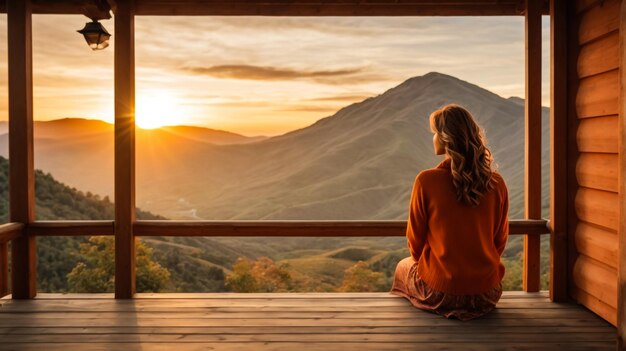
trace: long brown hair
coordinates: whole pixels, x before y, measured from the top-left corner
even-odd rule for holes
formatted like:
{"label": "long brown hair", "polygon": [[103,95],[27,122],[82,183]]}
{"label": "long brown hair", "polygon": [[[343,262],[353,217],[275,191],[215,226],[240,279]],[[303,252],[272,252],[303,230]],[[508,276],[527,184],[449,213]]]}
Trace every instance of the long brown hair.
{"label": "long brown hair", "polygon": [[494,187],[494,182],[492,166],[493,160],[491,152],[487,147],[486,137],[470,113],[464,108],[455,104],[449,104],[435,111],[430,115],[430,125],[437,135],[451,161],[451,171],[458,201],[474,206],[478,205],[483,194]]}

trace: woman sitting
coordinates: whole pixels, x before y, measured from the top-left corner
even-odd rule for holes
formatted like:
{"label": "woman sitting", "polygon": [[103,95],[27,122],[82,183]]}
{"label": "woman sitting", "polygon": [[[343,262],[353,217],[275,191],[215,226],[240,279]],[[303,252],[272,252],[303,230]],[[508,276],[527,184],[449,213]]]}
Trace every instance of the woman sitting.
{"label": "woman sitting", "polygon": [[462,320],[467,320],[479,317],[493,310],[502,293],[501,283],[505,269],[500,260],[508,238],[508,191],[502,176],[492,169],[493,159],[483,134],[470,113],[459,105],[448,105],[430,114],[430,123],[436,155],[445,155],[445,159],[435,168],[420,172],[415,180],[412,192],[406,235],[411,256],[400,261],[397,266],[391,293],[407,298],[415,307]]}

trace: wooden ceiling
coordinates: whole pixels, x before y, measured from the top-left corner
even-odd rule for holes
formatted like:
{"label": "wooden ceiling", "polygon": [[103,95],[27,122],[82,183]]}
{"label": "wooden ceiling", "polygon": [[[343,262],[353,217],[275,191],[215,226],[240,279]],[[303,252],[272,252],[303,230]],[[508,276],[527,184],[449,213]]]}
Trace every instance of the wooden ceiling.
{"label": "wooden ceiling", "polygon": [[[523,15],[524,0],[357,0],[193,0],[135,0],[135,15],[178,16],[252,16],[256,15],[267,16],[508,16]],[[103,19],[110,18],[109,9],[115,10],[115,2],[124,0],[31,0],[33,14],[84,14],[91,18]],[[544,0],[542,14],[548,14],[548,1]],[[5,12],[6,0],[0,0],[0,12]]]}

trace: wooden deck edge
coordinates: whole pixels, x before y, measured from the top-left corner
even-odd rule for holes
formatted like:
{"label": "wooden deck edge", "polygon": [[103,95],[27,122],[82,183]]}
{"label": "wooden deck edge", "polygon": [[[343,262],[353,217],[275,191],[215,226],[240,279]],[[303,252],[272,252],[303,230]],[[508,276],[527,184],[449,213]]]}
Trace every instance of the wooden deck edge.
{"label": "wooden deck edge", "polygon": [[[345,298],[354,299],[365,298],[369,299],[376,298],[403,298],[386,292],[348,292],[344,293],[324,292],[265,293],[243,293],[219,292],[217,293],[138,293],[134,295],[134,299],[275,299],[297,299],[318,298],[322,299],[335,298]],[[41,300],[78,299],[114,299],[114,293],[38,293],[35,299]],[[524,298],[549,299],[549,291],[543,290],[544,291],[528,293],[521,291],[507,291],[503,292],[502,299]],[[12,295],[7,295],[0,300],[10,300]]]}

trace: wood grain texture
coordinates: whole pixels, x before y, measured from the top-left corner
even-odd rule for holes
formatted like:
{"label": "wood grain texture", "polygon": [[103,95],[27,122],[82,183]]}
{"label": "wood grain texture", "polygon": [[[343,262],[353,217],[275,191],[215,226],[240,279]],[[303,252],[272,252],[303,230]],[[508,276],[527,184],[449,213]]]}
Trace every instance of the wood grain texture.
{"label": "wood grain texture", "polygon": [[616,325],[616,309],[613,307],[607,304],[598,298],[582,290],[575,287],[572,290],[572,295],[578,302],[582,304],[602,318],[613,325]]}
{"label": "wood grain texture", "polygon": [[[133,225],[133,232],[135,236],[220,236],[243,237],[262,236],[288,237],[329,237],[342,236],[346,237],[355,236],[367,237],[390,236],[406,236],[406,221],[389,220],[385,221],[277,221],[187,221],[165,220],[138,220]],[[36,221],[30,224],[27,229],[28,233],[35,236],[69,236],[114,235],[114,221]],[[511,219],[509,223],[509,235],[525,235],[529,233],[535,235],[549,233],[548,222],[544,220]],[[11,239],[18,235],[17,227],[22,228],[21,224],[14,224],[11,232],[2,233],[3,226],[0,226],[0,238]]]}
{"label": "wood grain texture", "polygon": [[618,146],[619,154],[618,164],[619,204],[619,219],[617,231],[618,235],[618,257],[617,266],[618,274],[617,281],[618,285],[617,318],[618,326],[617,330],[618,334],[618,348],[623,350],[626,349],[626,237],[626,144],[626,51],[626,2],[622,2],[620,13],[620,20],[621,24],[619,41],[620,79],[619,108],[620,114],[618,132],[619,130],[619,142]]}
{"label": "wood grain texture", "polygon": [[576,106],[579,118],[584,118],[601,116],[616,115],[619,113],[619,70],[613,70],[604,73],[581,79],[579,85],[576,100]]}
{"label": "wood grain texture", "polygon": [[619,159],[618,154],[592,153],[581,153],[577,163],[576,172],[577,179],[579,184],[584,187],[613,192],[618,192],[619,185],[618,182],[618,167]]}
{"label": "wood grain texture", "polygon": [[0,298],[6,295],[10,292],[9,277],[9,259],[8,242],[17,238],[22,235],[24,226],[22,223],[8,223],[0,225]]}
{"label": "wood grain texture", "polygon": [[598,5],[604,1],[605,0],[576,0],[575,3],[575,7],[576,13],[581,13],[588,10],[594,6]]}
{"label": "wood grain texture", "polygon": [[618,154],[619,126],[618,128],[619,119],[617,115],[602,117],[580,119],[576,134],[576,143],[580,152],[607,153],[611,153]]}
{"label": "wood grain texture", "polygon": [[[337,0],[333,1],[315,0],[295,0],[287,2],[279,0],[266,1],[262,0],[248,0],[230,1],[208,0],[201,1],[189,0],[138,0],[137,5],[137,15],[182,15],[189,16],[232,15],[311,16],[443,16],[500,16],[523,15],[523,9],[518,0],[503,0],[499,1],[487,0],[478,1],[466,0],[444,0],[440,1],[426,0]],[[86,14],[85,5],[93,4],[94,0],[33,0],[33,13],[40,14]],[[4,12],[6,0],[0,0],[0,13]],[[106,18],[106,12],[98,11],[97,16]],[[543,14],[548,14],[547,7],[544,3],[542,10]]]}
{"label": "wood grain texture", "polygon": [[619,29],[620,19],[619,15],[620,11],[621,0],[608,0],[604,1],[601,1],[583,14],[578,27],[578,42],[582,45],[601,38]]}
{"label": "wood grain texture", "polygon": [[[230,2],[206,1],[199,6],[198,2],[175,0],[137,0],[137,15],[253,15],[290,16],[452,16],[522,15],[522,10],[520,4],[510,0],[502,1],[461,1],[403,0],[399,1],[387,0],[374,0],[358,1],[354,0],[322,1],[295,0],[288,3],[277,1],[234,1]],[[547,15],[547,9],[543,7],[543,13]]]}
{"label": "wood grain texture", "polygon": [[115,125],[114,129],[115,141],[114,179],[115,189],[115,220],[114,224],[115,236],[115,292],[117,298],[131,298],[135,292],[135,238],[133,232],[133,224],[135,220],[135,104],[135,67],[134,44],[134,16],[133,12],[134,4],[133,0],[118,0],[115,16],[115,54],[114,58],[115,74],[114,84],[115,88]]}
{"label": "wood grain texture", "polygon": [[584,222],[579,222],[576,228],[574,239],[578,251],[588,257],[592,258],[609,266],[615,269],[618,267],[618,236],[616,232]]}
{"label": "wood grain texture", "polygon": [[5,296],[10,293],[9,279],[8,259],[9,255],[8,248],[8,242],[0,242],[0,298]]}
{"label": "wood grain texture", "polygon": [[[525,97],[525,188],[525,219],[541,219],[541,142],[542,129],[541,116],[541,92],[542,80],[541,75],[542,67],[541,54],[542,50],[541,0],[526,0],[525,5],[525,86],[526,90]],[[524,236],[523,265],[523,290],[531,292],[538,291],[540,284],[540,241],[538,237]]]}
{"label": "wood grain texture", "polygon": [[580,289],[597,298],[604,303],[614,308],[617,308],[617,271],[613,268],[600,262],[581,254],[575,263],[573,275],[576,281],[576,286]]}
{"label": "wood grain texture", "polygon": [[[32,25],[29,1],[9,0],[7,4],[7,19],[8,41],[9,144],[9,222],[16,222],[28,224],[34,220],[34,170],[33,137],[32,35]],[[13,298],[24,299],[33,298],[36,294],[36,249],[34,237],[22,235],[12,241],[12,286]]]}
{"label": "wood grain texture", "polygon": [[[406,221],[279,221],[184,221],[162,220],[137,220],[134,225],[134,233],[138,236],[275,236],[283,237],[287,236],[302,237],[307,236],[320,237],[343,236],[406,236]],[[545,220],[509,220],[510,234],[545,234],[549,232]]]}
{"label": "wood grain texture", "polygon": [[0,225],[0,242],[6,242],[14,239],[20,236],[25,226],[21,223],[7,223]]}
{"label": "wood grain texture", "polygon": [[39,236],[89,236],[101,235],[105,236],[110,235],[114,235],[114,221],[102,220],[74,220],[70,221],[36,221],[30,224],[27,229],[27,233],[30,235]]}
{"label": "wood grain texture", "polygon": [[614,231],[618,231],[619,202],[619,198],[617,193],[581,187],[577,191],[575,202],[575,207],[578,218],[589,223],[595,224]]}
{"label": "wood grain texture", "polygon": [[619,32],[615,31],[600,39],[583,46],[580,51],[578,59],[578,75],[582,78],[602,73],[619,68]]}
{"label": "wood grain texture", "polygon": [[33,350],[44,345],[46,350],[100,350],[117,348],[151,350],[203,350],[207,349],[244,350],[445,350],[455,349],[498,350],[506,349],[551,350],[593,350],[614,349],[615,328],[584,308],[573,304],[551,303],[546,292],[526,294],[505,291],[495,311],[480,319],[466,324],[415,309],[406,299],[385,292],[380,293],[309,293],[249,294],[227,293],[201,294],[138,294],[134,300],[113,300],[111,295],[76,295],[42,294],[33,301],[4,300],[0,313],[0,333],[3,341],[1,349]]}
{"label": "wood grain texture", "polygon": [[554,0],[550,0],[550,100],[551,104],[550,115],[550,249],[550,297],[552,301],[565,301],[567,297],[567,282],[568,276],[567,265],[567,149],[572,146],[567,145],[567,47],[567,6],[565,2]]}

